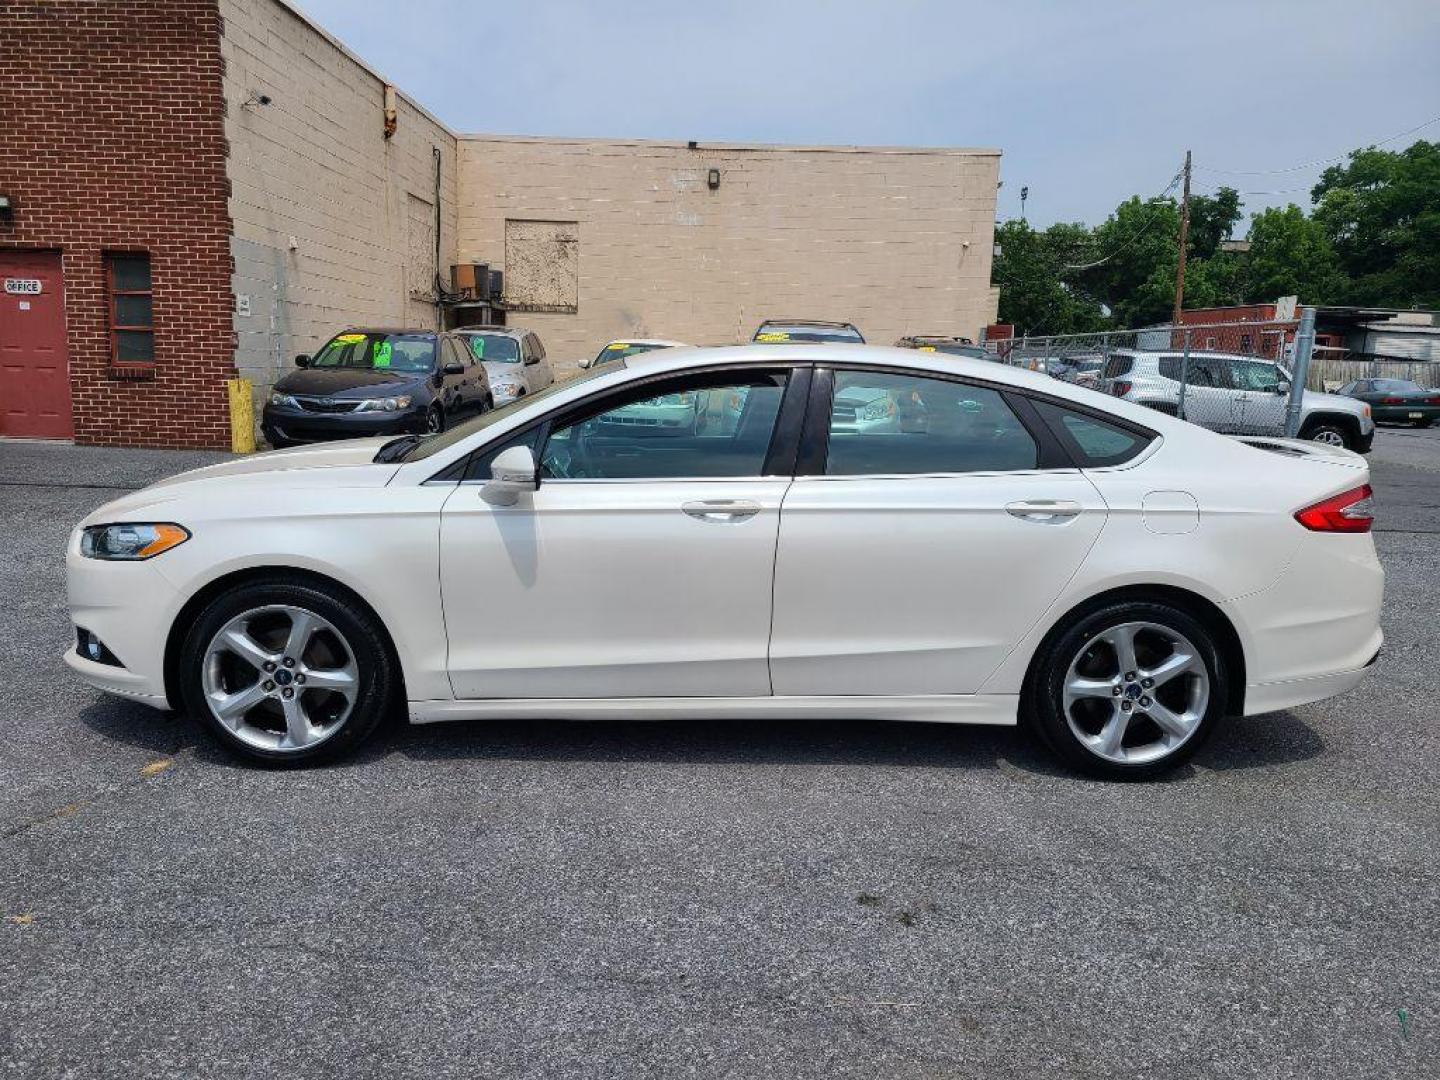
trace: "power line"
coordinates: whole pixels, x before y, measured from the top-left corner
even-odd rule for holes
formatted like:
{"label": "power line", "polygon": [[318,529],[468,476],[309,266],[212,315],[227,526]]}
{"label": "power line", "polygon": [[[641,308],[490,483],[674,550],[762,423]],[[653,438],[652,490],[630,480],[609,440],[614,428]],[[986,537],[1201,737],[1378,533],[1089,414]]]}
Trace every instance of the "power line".
{"label": "power line", "polygon": [[[1085,270],[1101,266],[1132,246],[1149,231],[1152,226],[1160,220],[1161,216],[1157,207],[1150,220],[1126,241],[1099,260],[1084,264],[1067,264],[1062,266],[1061,270]],[[1151,204],[1170,195],[1184,176],[1185,170],[1182,166],[1167,187],[1149,201]]]}
{"label": "power line", "polygon": [[[1232,175],[1261,176],[1282,174],[1302,171],[1336,163],[1346,160],[1352,151],[1347,151],[1339,156],[1300,164],[1280,169],[1264,170],[1231,170],[1199,165],[1194,167],[1208,172]],[[1440,114],[1418,125],[1378,141],[1366,143],[1364,148],[1381,146],[1419,131],[1440,121]],[[1241,194],[1281,194],[1289,192],[1250,192]]]}

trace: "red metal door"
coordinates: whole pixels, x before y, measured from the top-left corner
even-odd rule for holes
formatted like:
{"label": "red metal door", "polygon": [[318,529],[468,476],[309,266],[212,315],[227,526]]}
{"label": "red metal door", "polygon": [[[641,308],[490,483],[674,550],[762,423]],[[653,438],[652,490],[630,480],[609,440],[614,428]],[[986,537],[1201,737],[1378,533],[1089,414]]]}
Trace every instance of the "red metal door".
{"label": "red metal door", "polygon": [[72,438],[73,431],[64,314],[60,253],[0,249],[0,436],[40,438]]}

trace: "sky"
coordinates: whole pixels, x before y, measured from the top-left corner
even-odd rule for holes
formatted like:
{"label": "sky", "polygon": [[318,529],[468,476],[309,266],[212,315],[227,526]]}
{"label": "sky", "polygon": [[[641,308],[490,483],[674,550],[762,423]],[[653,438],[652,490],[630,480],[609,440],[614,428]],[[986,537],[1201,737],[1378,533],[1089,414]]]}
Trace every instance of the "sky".
{"label": "sky", "polygon": [[889,0],[664,0],[529,0],[505,5],[474,0],[299,0],[299,6],[403,91],[458,132],[743,142],[992,147],[1003,151],[998,217],[1020,216],[1020,189],[1027,186],[1026,218],[1041,226],[1060,220],[1098,224],[1125,197],[1158,195],[1175,177],[1187,148],[1194,152],[1194,191],[1207,194],[1223,183],[1245,192],[1246,213],[1293,201],[1304,207],[1322,166],[1294,169],[1438,120],[1385,148],[1398,149],[1421,137],[1440,142],[1440,0],[1152,0]]}

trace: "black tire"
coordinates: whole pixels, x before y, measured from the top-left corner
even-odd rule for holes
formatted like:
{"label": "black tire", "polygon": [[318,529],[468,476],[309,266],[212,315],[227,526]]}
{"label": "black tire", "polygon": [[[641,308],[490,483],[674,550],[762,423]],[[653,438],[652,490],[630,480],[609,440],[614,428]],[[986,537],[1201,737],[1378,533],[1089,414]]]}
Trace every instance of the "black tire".
{"label": "black tire", "polygon": [[446,416],[443,408],[438,404],[431,407],[427,415],[426,432],[436,434],[444,432],[446,428]]}
{"label": "black tire", "polygon": [[1422,420],[1414,421],[1413,426],[1418,429],[1422,429],[1429,428],[1435,421],[1428,419],[1424,419]]}
{"label": "black tire", "polygon": [[[1090,775],[1113,780],[1148,780],[1168,773],[1188,762],[1207,740],[1225,713],[1227,674],[1224,661],[1208,629],[1188,612],[1165,602],[1142,600],[1115,602],[1079,615],[1051,632],[1036,655],[1022,700],[1022,727],[1038,736],[1043,745],[1069,766]],[[1153,623],[1179,633],[1193,644],[1205,666],[1210,681],[1208,704],[1200,721],[1186,740],[1158,760],[1124,765],[1101,757],[1079,740],[1064,711],[1063,686],[1071,664],[1090,640],[1107,629],[1129,622]]]}
{"label": "black tire", "polygon": [[[401,682],[388,642],[375,617],[343,592],[310,579],[279,573],[273,579],[243,584],[222,593],[204,607],[185,636],[181,648],[178,673],[185,710],[205,724],[221,743],[238,756],[267,767],[303,767],[338,758],[353,751],[371,735],[399,698]],[[245,742],[218,720],[207,703],[201,679],[207,648],[224,625],[243,613],[269,605],[289,605],[305,609],[329,621],[343,636],[359,671],[358,690],[353,708],[334,731],[315,745],[301,749],[269,750]]]}
{"label": "black tire", "polygon": [[1355,436],[1348,428],[1338,423],[1326,421],[1320,421],[1306,429],[1301,437],[1306,440],[1330,443],[1331,439],[1326,436],[1338,436],[1341,445],[1346,449],[1354,450],[1356,445]]}

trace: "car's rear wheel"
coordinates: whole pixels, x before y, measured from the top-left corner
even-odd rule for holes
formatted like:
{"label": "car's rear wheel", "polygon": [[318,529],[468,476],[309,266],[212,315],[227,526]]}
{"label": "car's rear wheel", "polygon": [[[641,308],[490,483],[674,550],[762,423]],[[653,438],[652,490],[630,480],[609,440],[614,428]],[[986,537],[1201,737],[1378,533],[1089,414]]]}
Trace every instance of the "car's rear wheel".
{"label": "car's rear wheel", "polygon": [[1223,714],[1226,698],[1224,661],[1205,626],[1183,610],[1159,601],[1118,602],[1082,616],[1049,640],[1042,650],[1025,698],[1032,726],[1057,755],[1080,770],[1111,779],[1148,779],[1180,766],[1198,750]]}
{"label": "car's rear wheel", "polygon": [[271,765],[310,764],[348,752],[365,739],[381,721],[398,681],[386,642],[373,617],[348,597],[307,581],[278,578],[273,581],[246,584],[221,594],[203,609],[183,641],[181,660],[182,692],[189,711],[201,719],[232,750],[252,760]]}

